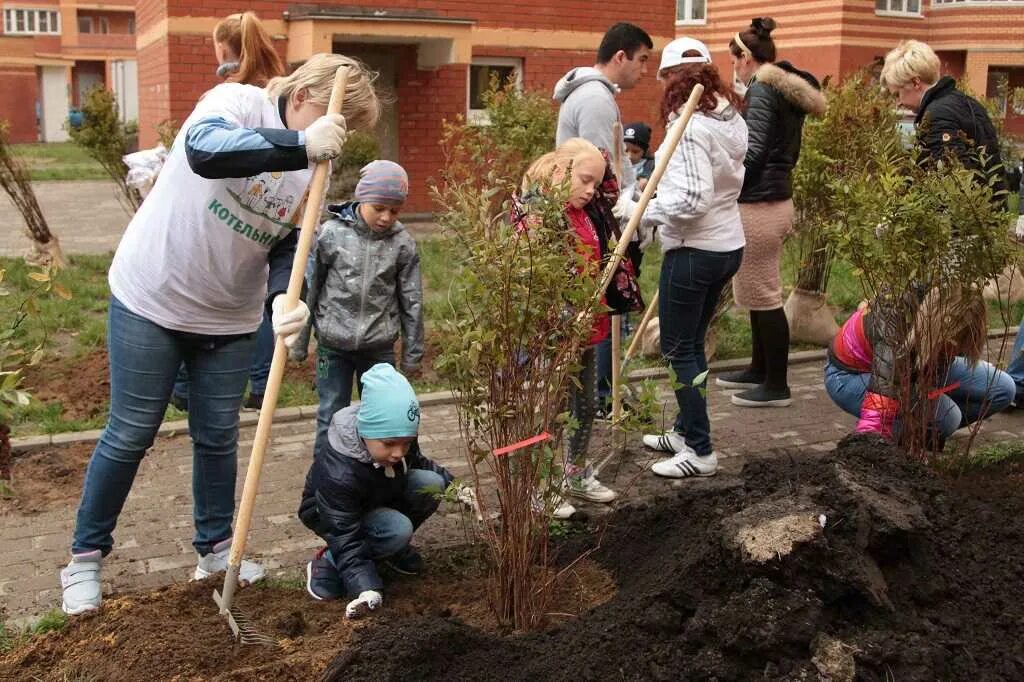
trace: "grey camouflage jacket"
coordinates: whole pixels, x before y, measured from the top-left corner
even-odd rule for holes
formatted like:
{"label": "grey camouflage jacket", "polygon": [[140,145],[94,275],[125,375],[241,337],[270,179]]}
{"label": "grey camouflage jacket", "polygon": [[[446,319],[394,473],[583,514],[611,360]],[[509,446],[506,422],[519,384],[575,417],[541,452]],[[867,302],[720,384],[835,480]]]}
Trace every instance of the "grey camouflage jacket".
{"label": "grey camouflage jacket", "polygon": [[[418,369],[422,359],[424,339],[423,302],[420,260],[415,241],[398,221],[388,232],[378,233],[369,228],[357,210],[357,201],[328,206],[328,210],[333,217],[322,226],[317,241],[315,257],[309,277],[306,301],[319,344],[334,350],[351,351],[390,348],[401,334],[403,340],[401,368],[408,371]],[[301,348],[308,346],[308,329],[297,345]]]}

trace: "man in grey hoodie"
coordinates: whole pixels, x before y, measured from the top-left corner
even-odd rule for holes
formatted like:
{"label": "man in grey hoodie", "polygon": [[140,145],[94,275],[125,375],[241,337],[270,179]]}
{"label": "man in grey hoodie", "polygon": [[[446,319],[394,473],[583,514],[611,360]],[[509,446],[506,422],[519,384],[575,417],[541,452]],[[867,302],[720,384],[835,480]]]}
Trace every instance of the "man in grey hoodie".
{"label": "man in grey hoodie", "polygon": [[[556,146],[573,137],[581,137],[613,156],[615,147],[624,148],[623,139],[614,139],[613,126],[621,117],[615,98],[619,91],[632,89],[647,72],[647,65],[653,46],[652,38],[642,29],[629,23],[618,23],[608,29],[597,52],[597,63],[592,67],[577,67],[570,70],[555,86],[553,97],[560,105],[556,135]],[[630,164],[625,164],[623,186],[632,185]]]}

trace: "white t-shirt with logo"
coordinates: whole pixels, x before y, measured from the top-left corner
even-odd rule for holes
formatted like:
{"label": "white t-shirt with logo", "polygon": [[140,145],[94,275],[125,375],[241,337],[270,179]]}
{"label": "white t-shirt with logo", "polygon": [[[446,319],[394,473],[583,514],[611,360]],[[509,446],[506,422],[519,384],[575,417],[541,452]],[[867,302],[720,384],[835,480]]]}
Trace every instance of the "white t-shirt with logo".
{"label": "white t-shirt with logo", "polygon": [[[260,87],[232,83],[220,85],[209,91],[184,123],[154,187],[129,224],[115,254],[109,275],[110,290],[129,310],[165,328],[206,335],[228,335],[254,332],[261,324],[267,290],[268,253],[275,244],[297,228],[294,222],[312,175],[312,163],[303,170],[265,172],[245,178],[206,179],[193,172],[186,157],[185,136],[191,125],[201,119],[216,118],[233,127],[285,129],[277,105]],[[215,151],[229,155],[244,150],[226,148]]]}

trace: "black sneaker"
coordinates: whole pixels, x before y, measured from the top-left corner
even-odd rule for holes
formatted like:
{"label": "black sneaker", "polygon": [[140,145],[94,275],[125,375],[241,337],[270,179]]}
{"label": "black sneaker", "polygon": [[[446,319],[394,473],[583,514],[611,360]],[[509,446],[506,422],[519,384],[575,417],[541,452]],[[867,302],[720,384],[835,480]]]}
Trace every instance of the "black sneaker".
{"label": "black sneaker", "polygon": [[761,385],[754,388],[736,393],[731,396],[731,401],[733,405],[748,407],[785,407],[791,405],[792,401],[789,387],[778,389],[770,389]]}
{"label": "black sneaker", "polygon": [[343,594],[343,587],[341,578],[336,568],[326,556],[327,546],[319,550],[312,561],[307,563],[307,592],[316,600],[331,600],[340,598]]}
{"label": "black sneaker", "polygon": [[405,575],[418,575],[424,572],[425,568],[424,562],[420,554],[411,544],[397,554],[384,560],[385,565],[396,572]]}
{"label": "black sneaker", "polygon": [[721,387],[731,389],[752,389],[761,385],[764,381],[765,377],[754,373],[749,368],[744,370],[723,374],[715,378],[715,384]]}
{"label": "black sneaker", "polygon": [[181,396],[177,394],[172,393],[170,402],[173,407],[180,411],[184,412],[188,412],[188,401],[187,397]]}
{"label": "black sneaker", "polygon": [[260,394],[250,393],[245,400],[242,407],[243,411],[258,411],[262,408],[263,402],[264,394]]}

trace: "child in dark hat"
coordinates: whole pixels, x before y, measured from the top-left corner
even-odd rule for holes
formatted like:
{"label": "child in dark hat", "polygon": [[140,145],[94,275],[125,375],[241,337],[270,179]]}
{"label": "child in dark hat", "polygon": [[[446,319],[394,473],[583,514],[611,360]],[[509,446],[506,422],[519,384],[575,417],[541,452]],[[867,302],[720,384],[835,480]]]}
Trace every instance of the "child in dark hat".
{"label": "child in dark hat", "polygon": [[638,192],[643,190],[654,169],[654,160],[649,153],[651,138],[651,128],[642,122],[635,122],[627,125],[624,129],[624,140],[627,154],[637,179]]}

